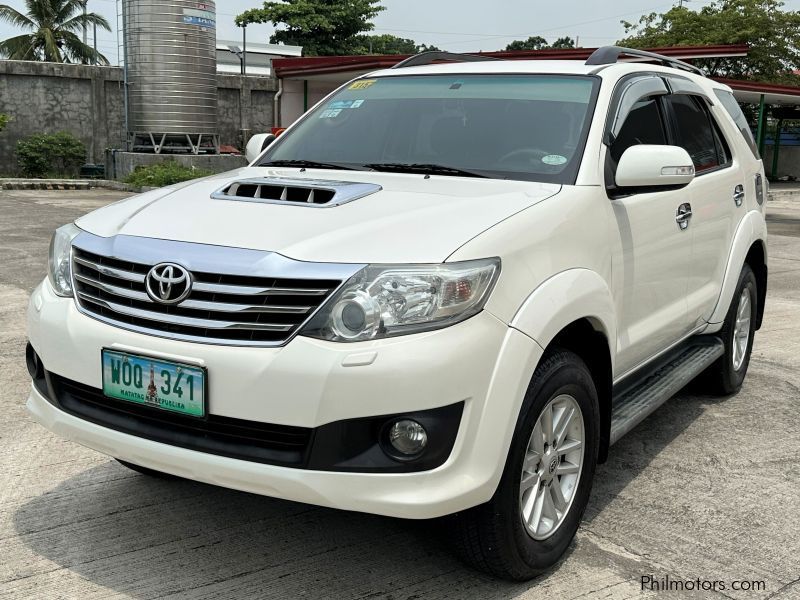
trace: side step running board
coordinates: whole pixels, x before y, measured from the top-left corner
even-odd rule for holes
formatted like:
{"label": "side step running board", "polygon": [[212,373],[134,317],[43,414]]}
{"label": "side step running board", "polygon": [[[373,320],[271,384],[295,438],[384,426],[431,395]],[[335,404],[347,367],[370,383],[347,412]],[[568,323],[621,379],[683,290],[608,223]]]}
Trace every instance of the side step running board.
{"label": "side step running board", "polygon": [[611,445],[615,443],[724,354],[724,345],[721,339],[714,336],[704,336],[694,338],[671,353],[665,358],[658,361],[642,375],[633,375],[633,382],[624,382],[619,386],[615,386],[612,411],[610,441]]}

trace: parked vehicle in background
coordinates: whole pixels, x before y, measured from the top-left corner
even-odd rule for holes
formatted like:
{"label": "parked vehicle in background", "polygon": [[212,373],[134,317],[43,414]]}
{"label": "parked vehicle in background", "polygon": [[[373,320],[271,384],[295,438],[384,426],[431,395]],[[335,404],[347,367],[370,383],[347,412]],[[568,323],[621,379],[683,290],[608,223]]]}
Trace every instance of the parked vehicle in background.
{"label": "parked vehicle in background", "polygon": [[[33,292],[29,313],[28,365],[33,381],[27,409],[45,427],[147,473],[165,473],[299,502],[413,519],[450,516],[457,550],[471,565],[512,580],[534,577],[560,559],[576,532],[588,501],[596,464],[606,459],[610,446],[695,377],[702,375],[713,393],[735,394],[745,378],[755,333],[762,321],[767,280],[764,172],[755,145],[729,89],[704,77],[690,65],[656,55],[611,47],[600,50],[586,62],[478,60],[428,64],[451,55],[426,54],[350,82],[320,103],[279,138],[255,137],[250,167],[137,196],[86,215],[54,233],[48,278]],[[618,62],[627,53],[659,64]]]}

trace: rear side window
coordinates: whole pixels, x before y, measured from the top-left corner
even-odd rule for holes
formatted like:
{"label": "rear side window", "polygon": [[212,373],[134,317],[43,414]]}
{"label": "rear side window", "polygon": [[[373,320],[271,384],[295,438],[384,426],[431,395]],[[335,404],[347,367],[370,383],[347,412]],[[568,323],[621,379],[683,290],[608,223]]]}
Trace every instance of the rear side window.
{"label": "rear side window", "polygon": [[639,101],[633,106],[624,123],[619,133],[610,147],[611,157],[617,164],[625,150],[634,145],[646,144],[663,145],[667,143],[660,107],[657,99],[650,97]]}
{"label": "rear side window", "polygon": [[760,159],[760,153],[751,129],[747,120],[741,108],[732,93],[724,90],[715,89],[714,92],[722,105],[733,119],[753,154],[755,158]]}
{"label": "rear side window", "polygon": [[696,170],[698,174],[725,166],[730,163],[730,152],[722,136],[707,109],[700,99],[689,95],[673,95],[665,98],[671,107],[674,118],[675,134],[675,140],[677,144],[687,150],[693,161]]}

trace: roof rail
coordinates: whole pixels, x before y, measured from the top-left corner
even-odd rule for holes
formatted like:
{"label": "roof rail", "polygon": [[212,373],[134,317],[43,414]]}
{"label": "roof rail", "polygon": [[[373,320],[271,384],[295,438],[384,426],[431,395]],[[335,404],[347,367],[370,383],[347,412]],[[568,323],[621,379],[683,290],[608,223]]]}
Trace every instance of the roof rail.
{"label": "roof rail", "polygon": [[427,51],[409,57],[393,66],[392,69],[416,66],[428,65],[438,61],[467,62],[472,62],[492,60],[499,60],[491,56],[455,53],[443,51]]}
{"label": "roof rail", "polygon": [[584,64],[589,65],[605,65],[616,64],[619,60],[620,56],[625,55],[645,58],[659,62],[663,65],[680,69],[695,73],[701,75],[706,75],[700,68],[680,60],[655,53],[642,50],[615,46],[608,46],[597,49]]}

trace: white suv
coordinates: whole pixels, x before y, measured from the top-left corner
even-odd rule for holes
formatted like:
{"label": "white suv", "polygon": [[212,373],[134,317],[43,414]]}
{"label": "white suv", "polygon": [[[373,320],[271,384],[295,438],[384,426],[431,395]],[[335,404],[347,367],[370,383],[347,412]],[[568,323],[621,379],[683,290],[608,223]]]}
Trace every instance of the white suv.
{"label": "white suv", "polygon": [[[571,542],[587,504],[596,465],[617,440],[701,372],[711,390],[727,395],[740,389],[763,312],[767,278],[764,172],[752,136],[729,88],[705,78],[694,67],[664,57],[611,47],[598,50],[587,62],[506,61],[428,53],[348,83],[317,105],[277,140],[258,135],[251,144],[259,153],[248,168],[151,192],[96,210],[55,232],[48,278],[33,293],[29,308],[27,362],[33,381],[27,409],[44,427],[147,473],[160,472],[246,491],[324,506],[415,519],[451,516],[458,548],[467,561],[498,576],[529,579],[557,561]],[[624,53],[657,62],[617,62]]]}

